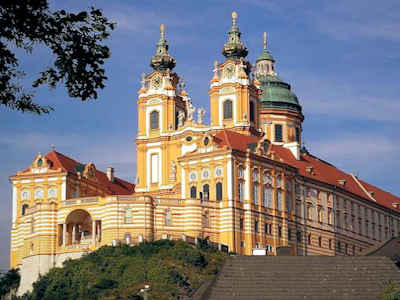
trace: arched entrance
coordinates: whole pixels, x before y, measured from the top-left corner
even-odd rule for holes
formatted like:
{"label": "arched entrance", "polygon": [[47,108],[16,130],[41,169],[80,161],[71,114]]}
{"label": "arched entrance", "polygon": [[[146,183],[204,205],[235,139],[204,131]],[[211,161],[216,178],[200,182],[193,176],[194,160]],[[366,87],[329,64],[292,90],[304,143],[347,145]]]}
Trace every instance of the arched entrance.
{"label": "arched entrance", "polygon": [[65,224],[60,225],[60,230],[62,230],[62,234],[60,234],[60,244],[67,246],[88,247],[91,243],[95,243],[99,240],[101,229],[101,221],[97,221],[93,220],[90,214],[85,210],[81,209],[77,209],[71,212],[70,212],[66,219]]}

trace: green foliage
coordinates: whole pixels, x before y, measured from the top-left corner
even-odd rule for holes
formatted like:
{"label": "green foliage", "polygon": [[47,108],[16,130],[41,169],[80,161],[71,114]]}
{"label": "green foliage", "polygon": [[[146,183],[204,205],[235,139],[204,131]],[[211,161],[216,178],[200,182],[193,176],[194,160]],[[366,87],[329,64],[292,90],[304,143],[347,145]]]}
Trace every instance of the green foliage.
{"label": "green foliage", "polygon": [[140,291],[146,284],[150,285],[150,299],[180,299],[191,295],[200,285],[204,281],[213,278],[224,262],[226,254],[216,251],[202,249],[181,241],[160,240],[153,242],[145,242],[133,247],[122,245],[115,247],[105,246],[77,260],[69,260],[64,262],[63,268],[54,268],[47,274],[34,283],[32,292],[27,294],[20,298],[25,300],[76,299],[142,299]]}
{"label": "green foliage", "polygon": [[20,278],[19,269],[10,269],[7,273],[3,274],[0,278],[0,299],[1,299],[11,292],[15,292],[18,288],[20,283]]}
{"label": "green foliage", "polygon": [[385,284],[384,290],[382,294],[382,300],[400,300],[400,288],[399,284],[392,281],[390,281]]}
{"label": "green foliage", "polygon": [[102,43],[114,28],[114,24],[109,22],[99,9],[92,8],[88,11],[82,11],[78,13],[72,13],[62,10],[53,12],[49,10],[48,0],[1,0],[0,5],[0,104],[12,109],[24,112],[33,112],[37,114],[48,113],[53,109],[48,106],[41,106],[33,101],[33,92],[26,92],[18,81],[26,74],[19,69],[19,62],[12,48],[20,48],[31,54],[36,46],[42,45],[52,51],[54,59],[53,65],[47,67],[32,84],[32,88],[36,88],[41,85],[46,84],[51,88],[55,88],[59,82],[64,84],[70,97],[79,98],[83,101],[89,99],[97,99],[97,89],[104,89],[104,83],[107,78],[103,66],[106,59],[110,57],[110,49]]}

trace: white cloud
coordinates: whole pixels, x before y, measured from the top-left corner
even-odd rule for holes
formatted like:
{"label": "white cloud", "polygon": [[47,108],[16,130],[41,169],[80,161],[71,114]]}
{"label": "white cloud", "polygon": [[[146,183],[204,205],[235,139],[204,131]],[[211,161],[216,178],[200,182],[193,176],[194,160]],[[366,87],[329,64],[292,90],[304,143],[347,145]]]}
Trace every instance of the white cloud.
{"label": "white cloud", "polygon": [[395,174],[400,158],[400,142],[399,140],[366,132],[362,134],[343,135],[343,137],[329,138],[318,140],[312,140],[307,143],[308,150],[313,154],[333,164],[344,171],[354,173],[364,178],[376,178],[382,176],[390,176],[390,174]]}

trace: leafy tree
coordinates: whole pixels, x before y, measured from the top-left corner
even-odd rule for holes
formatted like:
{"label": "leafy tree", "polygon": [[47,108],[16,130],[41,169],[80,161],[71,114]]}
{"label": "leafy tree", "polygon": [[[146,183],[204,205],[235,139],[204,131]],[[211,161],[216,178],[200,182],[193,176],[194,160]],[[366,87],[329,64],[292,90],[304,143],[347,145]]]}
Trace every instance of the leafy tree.
{"label": "leafy tree", "polygon": [[162,240],[153,242],[144,242],[132,247],[125,245],[115,247],[105,246],[77,260],[69,260],[65,262],[63,268],[54,268],[34,283],[32,292],[18,298],[22,300],[85,299],[142,299],[141,289],[146,285],[150,285],[150,299],[186,299],[191,296],[201,283],[214,277],[224,262],[226,254],[208,249],[202,249],[181,241]]}
{"label": "leafy tree", "polygon": [[3,299],[5,296],[11,292],[12,294],[15,293],[19,286],[20,282],[20,278],[19,269],[10,269],[7,273],[3,274],[3,275],[0,279],[0,299]]}
{"label": "leafy tree", "polygon": [[1,0],[0,5],[0,104],[11,109],[39,114],[44,113],[49,113],[53,108],[49,106],[42,106],[34,101],[34,93],[25,89],[19,82],[25,74],[19,67],[18,59],[13,51],[14,47],[21,48],[31,55],[35,47],[40,45],[50,49],[54,57],[54,61],[52,65],[44,69],[32,84],[32,89],[36,88],[46,83],[50,88],[55,88],[59,82],[64,84],[69,95],[74,98],[78,98],[84,101],[90,99],[98,99],[98,89],[104,89],[106,78],[103,66],[105,60],[110,57],[110,49],[102,43],[114,28],[114,24],[109,22],[99,9],[92,8],[88,11],[82,11],[78,13],[72,13],[64,10],[54,11],[49,10],[48,0]]}

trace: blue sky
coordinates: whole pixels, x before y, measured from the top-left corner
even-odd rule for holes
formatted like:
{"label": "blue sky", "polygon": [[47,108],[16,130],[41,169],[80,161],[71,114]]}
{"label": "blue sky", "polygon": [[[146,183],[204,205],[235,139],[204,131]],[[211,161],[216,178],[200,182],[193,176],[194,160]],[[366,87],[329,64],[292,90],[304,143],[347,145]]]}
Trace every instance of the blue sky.
{"label": "blue sky", "polygon": [[[162,22],[166,24],[170,53],[177,61],[176,72],[185,77],[186,86],[195,106],[209,107],[208,89],[214,60],[223,61],[221,51],[231,24],[231,11],[236,10],[239,16],[238,21],[243,40],[249,49],[249,60],[253,63],[262,49],[262,32],[268,31],[270,50],[277,61],[276,68],[279,76],[291,84],[301,103],[305,117],[303,134],[307,147],[312,153],[365,180],[400,196],[400,181],[397,170],[400,166],[400,142],[399,138],[400,92],[399,76],[400,60],[400,2],[396,0],[385,0],[376,5],[376,1],[362,0],[313,1],[309,0],[280,1],[276,0],[208,1],[88,1],[66,0],[50,2],[52,9],[80,10],[93,6],[102,8],[105,15],[118,24],[108,43],[113,55],[106,65],[107,82],[97,101],[83,103],[75,99],[70,99],[61,85],[55,91],[42,88],[36,92],[39,103],[53,105],[56,111],[47,116],[24,114],[0,108],[0,204],[0,269],[8,269],[9,233],[11,222],[11,187],[7,177],[28,166],[38,152],[46,153],[54,143],[57,150],[83,162],[94,162],[99,170],[114,165],[117,176],[133,181],[135,174],[136,99],[140,84],[140,73],[151,71],[149,64],[159,37],[159,27]],[[52,57],[46,49],[39,48],[30,56],[18,51],[22,66],[27,73],[26,82],[30,82],[44,67],[52,63]]]}

